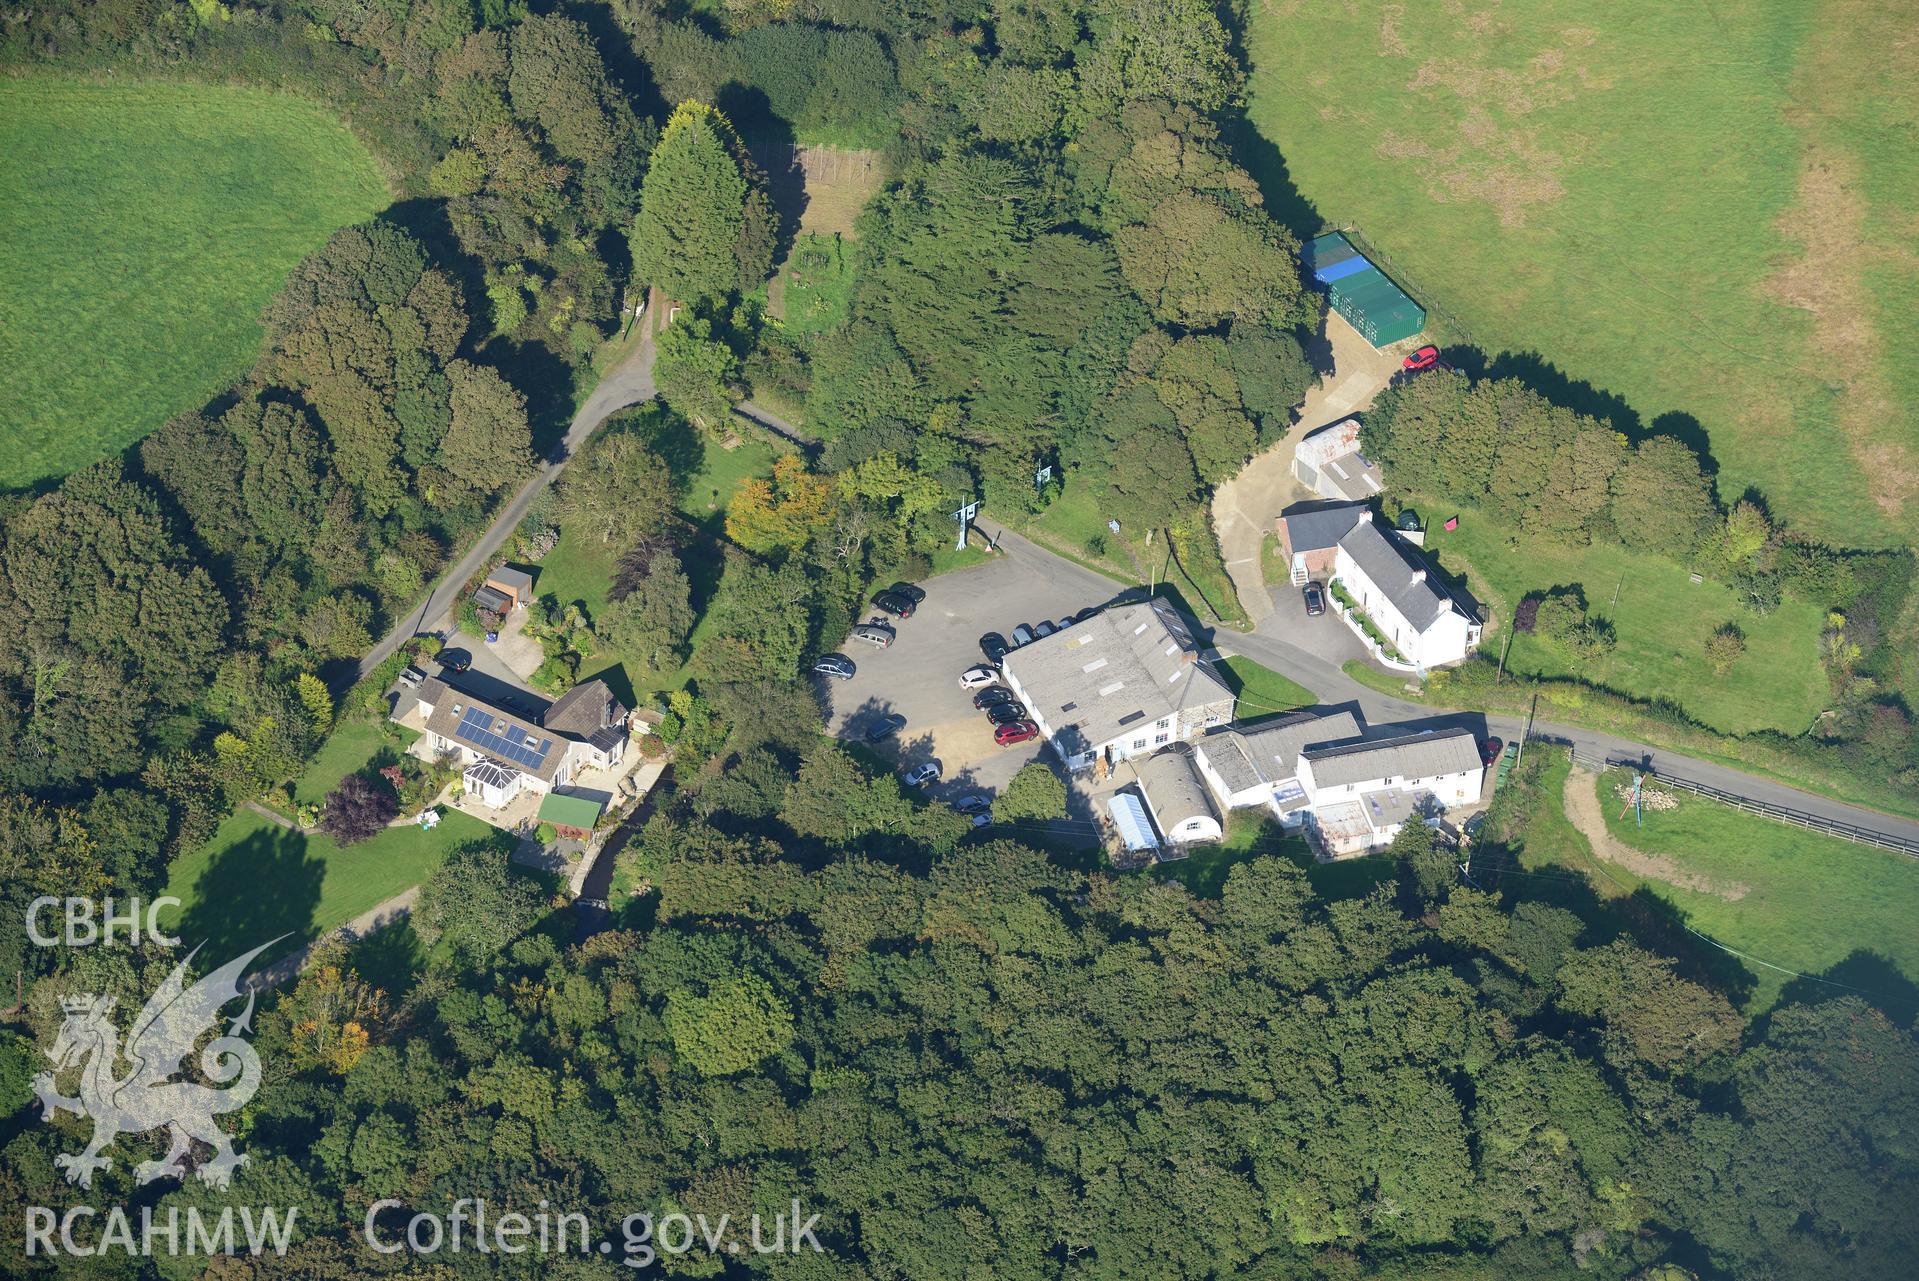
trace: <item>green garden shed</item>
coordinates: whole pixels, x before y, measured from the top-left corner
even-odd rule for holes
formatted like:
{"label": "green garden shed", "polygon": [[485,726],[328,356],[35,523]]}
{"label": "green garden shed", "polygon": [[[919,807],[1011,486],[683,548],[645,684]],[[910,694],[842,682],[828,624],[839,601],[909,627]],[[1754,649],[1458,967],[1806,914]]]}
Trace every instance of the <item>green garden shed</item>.
{"label": "green garden shed", "polygon": [[561,836],[583,840],[589,837],[604,808],[600,800],[554,792],[548,792],[536,813],[539,821],[553,824]]}
{"label": "green garden shed", "polygon": [[1327,289],[1330,305],[1377,349],[1419,333],[1426,323],[1424,310],[1363,255],[1340,232],[1330,232],[1310,240],[1305,250],[1305,260],[1315,279]]}

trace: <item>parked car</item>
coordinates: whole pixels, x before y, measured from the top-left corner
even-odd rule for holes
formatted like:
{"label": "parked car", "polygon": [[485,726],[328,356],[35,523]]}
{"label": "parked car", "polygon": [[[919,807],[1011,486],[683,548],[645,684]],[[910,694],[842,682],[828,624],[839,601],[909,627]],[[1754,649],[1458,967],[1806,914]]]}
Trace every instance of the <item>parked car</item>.
{"label": "parked car", "polygon": [[906,773],[905,780],[908,785],[916,787],[928,786],[940,777],[941,767],[938,761],[929,761],[915,767]]}
{"label": "parked car", "polygon": [[873,600],[874,606],[883,612],[901,619],[911,618],[915,611],[915,604],[909,597],[890,591],[879,593]]}
{"label": "parked car", "polygon": [[856,664],[844,655],[834,653],[821,656],[814,664],[813,669],[815,673],[842,680],[854,678],[857,671]]}
{"label": "parked car", "polygon": [[996,684],[1000,676],[996,668],[983,664],[968,668],[959,678],[959,684],[963,690],[974,690]]}
{"label": "parked car", "polygon": [[892,736],[905,727],[907,719],[902,715],[894,713],[884,715],[870,725],[865,734],[865,741],[869,743],[878,743]]}
{"label": "parked car", "polygon": [[1100,607],[1090,607],[1080,611],[1072,616],[1072,622],[1076,624],[1085,622],[1102,612]]}
{"label": "parked car", "polygon": [[996,632],[990,632],[981,636],[979,640],[980,649],[989,663],[997,664],[1009,650],[1009,646],[1004,636]]}
{"label": "parked car", "polygon": [[1020,624],[1013,629],[1012,636],[1012,644],[1015,649],[1030,643],[1034,638],[1034,630],[1026,624]]}
{"label": "parked car", "polygon": [[1413,371],[1426,370],[1438,363],[1440,351],[1437,346],[1428,345],[1419,349],[1404,359],[1402,366],[1403,370]]}
{"label": "parked car", "polygon": [[987,811],[990,807],[990,799],[981,793],[971,792],[953,799],[951,805],[958,812],[964,814],[975,814]]}
{"label": "parked car", "polygon": [[996,744],[1002,747],[1025,743],[1039,737],[1039,729],[1030,721],[1020,721],[1002,725],[997,728],[994,735]]}
{"label": "parked car", "polygon": [[1042,638],[1052,635],[1057,629],[1055,624],[1046,620],[1041,620],[1033,629],[1036,638]]}
{"label": "parked car", "polygon": [[892,644],[896,634],[893,629],[882,621],[856,625],[852,630],[851,634],[854,638],[879,648],[886,648]]}
{"label": "parked car", "polygon": [[466,673],[471,668],[471,656],[468,651],[461,649],[443,649],[436,658],[443,669],[455,673]]}
{"label": "parked car", "polygon": [[895,582],[886,590],[890,593],[901,596],[912,602],[916,606],[924,602],[926,594],[924,590],[916,585],[904,582]]}
{"label": "parked car", "polygon": [[990,722],[996,726],[1013,723],[1023,720],[1026,714],[1023,708],[1013,703],[1003,703],[990,706],[984,709]]}
{"label": "parked car", "polygon": [[992,707],[1010,704],[1015,701],[1015,697],[1009,689],[996,685],[979,690],[974,696],[973,703],[976,708],[982,710]]}
{"label": "parked car", "polygon": [[1306,613],[1310,616],[1320,616],[1325,612],[1325,593],[1322,585],[1316,581],[1309,581],[1301,587]]}
{"label": "parked car", "polygon": [[1469,817],[1461,827],[1461,846],[1469,846],[1475,842],[1478,836],[1485,826],[1487,819],[1487,813],[1482,810]]}
{"label": "parked car", "polygon": [[1484,767],[1490,768],[1498,762],[1504,745],[1501,739],[1494,737],[1483,740],[1479,745]]}

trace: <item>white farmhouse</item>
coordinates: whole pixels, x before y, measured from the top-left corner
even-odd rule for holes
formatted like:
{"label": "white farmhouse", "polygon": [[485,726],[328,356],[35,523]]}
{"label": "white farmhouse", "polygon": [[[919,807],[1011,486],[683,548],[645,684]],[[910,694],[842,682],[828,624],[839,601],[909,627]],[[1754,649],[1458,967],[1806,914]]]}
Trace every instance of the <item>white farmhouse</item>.
{"label": "white farmhouse", "polygon": [[1001,662],[1002,677],[1068,769],[1080,771],[1102,758],[1109,764],[1190,739],[1231,721],[1236,698],[1199,654],[1198,645],[1176,612],[1159,601],[1150,601],[1107,609],[1086,620],[1009,652]]}
{"label": "white farmhouse", "polygon": [[1428,668],[1461,661],[1479,644],[1483,629],[1476,605],[1458,594],[1434,573],[1422,555],[1397,532],[1383,529],[1363,503],[1310,503],[1289,510],[1279,518],[1279,536],[1296,584],[1315,578],[1337,581],[1400,654],[1415,667]]}

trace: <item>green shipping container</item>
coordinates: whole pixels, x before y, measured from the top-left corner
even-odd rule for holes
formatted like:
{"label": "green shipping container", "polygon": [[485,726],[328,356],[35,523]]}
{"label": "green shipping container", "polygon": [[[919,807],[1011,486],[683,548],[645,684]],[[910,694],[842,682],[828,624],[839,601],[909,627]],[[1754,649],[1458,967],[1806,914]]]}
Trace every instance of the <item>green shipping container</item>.
{"label": "green shipping container", "polygon": [[1333,232],[1315,238],[1305,247],[1304,259],[1316,278],[1327,290],[1330,305],[1375,347],[1383,347],[1418,334],[1424,328],[1425,311],[1355,249],[1341,233]]}

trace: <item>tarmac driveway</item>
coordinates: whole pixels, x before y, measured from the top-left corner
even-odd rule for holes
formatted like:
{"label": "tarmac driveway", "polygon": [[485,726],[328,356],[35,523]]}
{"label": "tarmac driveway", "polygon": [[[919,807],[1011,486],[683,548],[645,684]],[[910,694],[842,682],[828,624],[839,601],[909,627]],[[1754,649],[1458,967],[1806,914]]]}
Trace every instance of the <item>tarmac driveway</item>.
{"label": "tarmac driveway", "polygon": [[857,676],[847,681],[822,678],[830,733],[859,743],[871,723],[888,714],[904,715],[907,726],[875,749],[902,766],[937,758],[943,766],[942,780],[932,791],[942,797],[976,789],[995,795],[1020,767],[1039,756],[1040,742],[1005,749],[994,745],[991,724],[956,681],[964,669],[984,661],[977,640],[991,630],[1008,638],[1017,624],[1057,618],[1110,600],[1121,592],[1120,586],[1060,561],[1070,573],[1042,573],[1022,558],[1002,556],[990,562],[939,576],[920,585],[927,595],[910,620],[892,620],[897,640],[882,651],[850,638],[840,649],[857,664]]}

